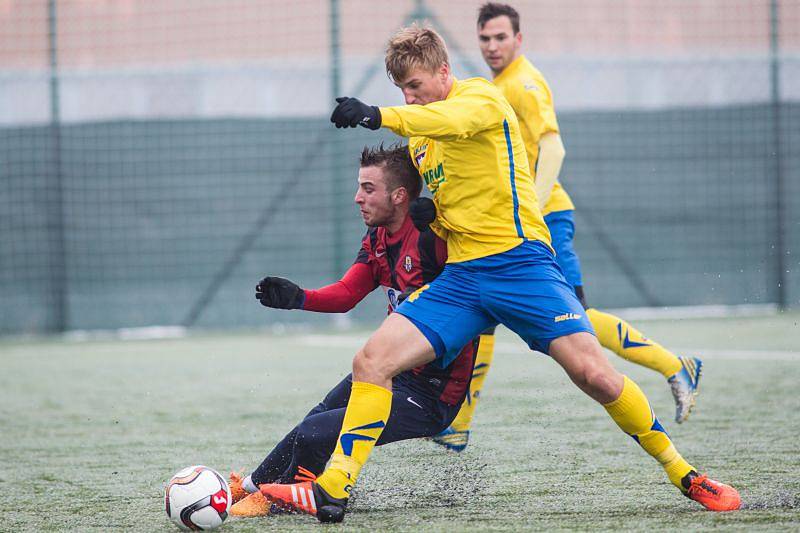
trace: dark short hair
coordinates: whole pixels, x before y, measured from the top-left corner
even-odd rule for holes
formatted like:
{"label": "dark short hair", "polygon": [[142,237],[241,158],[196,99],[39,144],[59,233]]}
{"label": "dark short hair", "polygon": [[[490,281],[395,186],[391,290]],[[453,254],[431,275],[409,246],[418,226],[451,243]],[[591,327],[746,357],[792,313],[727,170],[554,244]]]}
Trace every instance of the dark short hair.
{"label": "dark short hair", "polygon": [[389,189],[391,191],[404,186],[411,200],[416,199],[421,194],[421,178],[412,161],[408,145],[397,143],[385,148],[383,143],[374,147],[365,146],[361,152],[360,167],[380,167],[384,169]]}
{"label": "dark short hair", "polygon": [[511,22],[513,31],[515,35],[520,32],[519,17],[519,13],[511,6],[507,4],[489,2],[479,7],[477,26],[482,29],[489,20],[502,16],[507,16]]}

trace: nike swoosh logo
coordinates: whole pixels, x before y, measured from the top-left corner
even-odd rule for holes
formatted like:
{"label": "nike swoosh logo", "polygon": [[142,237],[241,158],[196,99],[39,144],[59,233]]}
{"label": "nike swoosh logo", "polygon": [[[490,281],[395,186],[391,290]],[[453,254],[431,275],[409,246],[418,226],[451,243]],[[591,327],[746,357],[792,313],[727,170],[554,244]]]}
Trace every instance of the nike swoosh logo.
{"label": "nike swoosh logo", "polygon": [[423,409],[423,407],[412,399],[412,397],[407,397],[407,401],[411,403],[421,409]]}
{"label": "nike swoosh logo", "polygon": [[376,252],[375,254],[376,258],[379,258],[385,255],[386,252],[385,251],[380,253]]}

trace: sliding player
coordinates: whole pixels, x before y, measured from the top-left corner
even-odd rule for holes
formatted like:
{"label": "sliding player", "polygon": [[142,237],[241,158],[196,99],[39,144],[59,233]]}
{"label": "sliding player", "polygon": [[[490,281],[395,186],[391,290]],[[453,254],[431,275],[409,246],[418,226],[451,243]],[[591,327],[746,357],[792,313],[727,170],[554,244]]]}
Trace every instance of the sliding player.
{"label": "sliding player", "polygon": [[607,360],[580,303],[556,264],[548,230],[540,211],[517,118],[511,106],[494,85],[480,78],[457,80],[452,76],[445,44],[435,31],[414,26],[400,30],[389,42],[386,57],[387,73],[404,94],[406,106],[377,108],[353,98],[340,98],[330,120],[338,127],[386,128],[409,139],[413,158],[435,200],[438,215],[431,228],[447,241],[448,261],[441,275],[409,296],[382,324],[353,359],[353,386],[334,453],[326,470],[315,480],[288,485],[262,484],[261,492],[276,504],[315,515],[321,522],[341,522],[353,484],[387,424],[393,403],[393,377],[423,364],[449,365],[464,344],[488,327],[503,323],[526,341],[531,348],[550,355],[580,389],[603,406],[618,426],[661,464],[671,482],[684,494],[709,509],[719,511],[738,509],[741,501],[736,490],[700,474],[680,455],[654,414],[646,397],[636,383],[616,371]]}
{"label": "sliding player", "polygon": [[[446,257],[446,244],[429,229],[419,232],[408,217],[409,202],[419,196],[421,180],[405,145],[384,149],[382,145],[373,149],[365,148],[361,155],[356,202],[369,229],[354,263],[339,282],[316,290],[304,290],[289,280],[275,277],[264,278],[257,286],[257,297],[266,307],[335,313],[348,311],[378,286],[382,286],[388,296],[390,311],[407,295],[435,278],[443,269]],[[268,514],[270,505],[257,487],[266,483],[290,483],[297,480],[312,480],[322,472],[336,445],[351,390],[360,386],[348,375],[284,438],[252,473],[243,479],[231,473],[231,490],[234,501],[231,514],[237,516],[260,516]],[[484,335],[479,340],[468,342],[449,365],[441,366],[434,363],[419,366],[401,373],[393,379],[391,411],[376,445],[437,434],[453,420],[468,390],[476,350],[484,352],[483,341],[493,336]],[[342,442],[343,448],[351,447],[366,436],[356,435]]]}

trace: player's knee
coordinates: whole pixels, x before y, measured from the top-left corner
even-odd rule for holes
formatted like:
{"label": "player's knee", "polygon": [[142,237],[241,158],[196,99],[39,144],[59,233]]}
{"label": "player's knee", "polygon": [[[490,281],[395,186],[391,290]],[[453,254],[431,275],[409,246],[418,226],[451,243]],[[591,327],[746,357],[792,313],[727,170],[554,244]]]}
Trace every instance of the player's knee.
{"label": "player's knee", "polygon": [[592,398],[602,403],[607,403],[616,399],[621,391],[622,377],[611,365],[594,337],[586,333],[565,338],[562,343],[554,348],[560,353],[565,369],[574,383]]}
{"label": "player's knee", "polygon": [[366,381],[375,383],[392,378],[391,369],[388,368],[386,355],[379,347],[371,346],[368,344],[357,353],[353,361],[353,379],[359,381]]}
{"label": "player's knee", "polygon": [[620,384],[622,378],[618,373],[607,365],[590,365],[585,369],[583,377],[585,390],[594,398],[605,403],[607,403],[618,397],[621,391]]}
{"label": "player's knee", "polygon": [[353,360],[352,373],[354,381],[362,381],[364,375],[370,372],[371,363],[366,356],[363,349],[361,349],[356,354]]}

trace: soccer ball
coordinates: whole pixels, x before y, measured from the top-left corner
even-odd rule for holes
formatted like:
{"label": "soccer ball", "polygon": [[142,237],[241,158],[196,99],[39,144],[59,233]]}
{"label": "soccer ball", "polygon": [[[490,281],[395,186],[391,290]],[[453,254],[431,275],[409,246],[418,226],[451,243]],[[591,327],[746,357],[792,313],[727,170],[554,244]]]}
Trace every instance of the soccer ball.
{"label": "soccer ball", "polygon": [[228,485],[222,477],[214,470],[204,466],[198,465],[185,468],[176,473],[170,480],[165,489],[165,506],[168,517],[182,530],[210,530],[219,527],[227,517],[231,502],[231,495]]}

